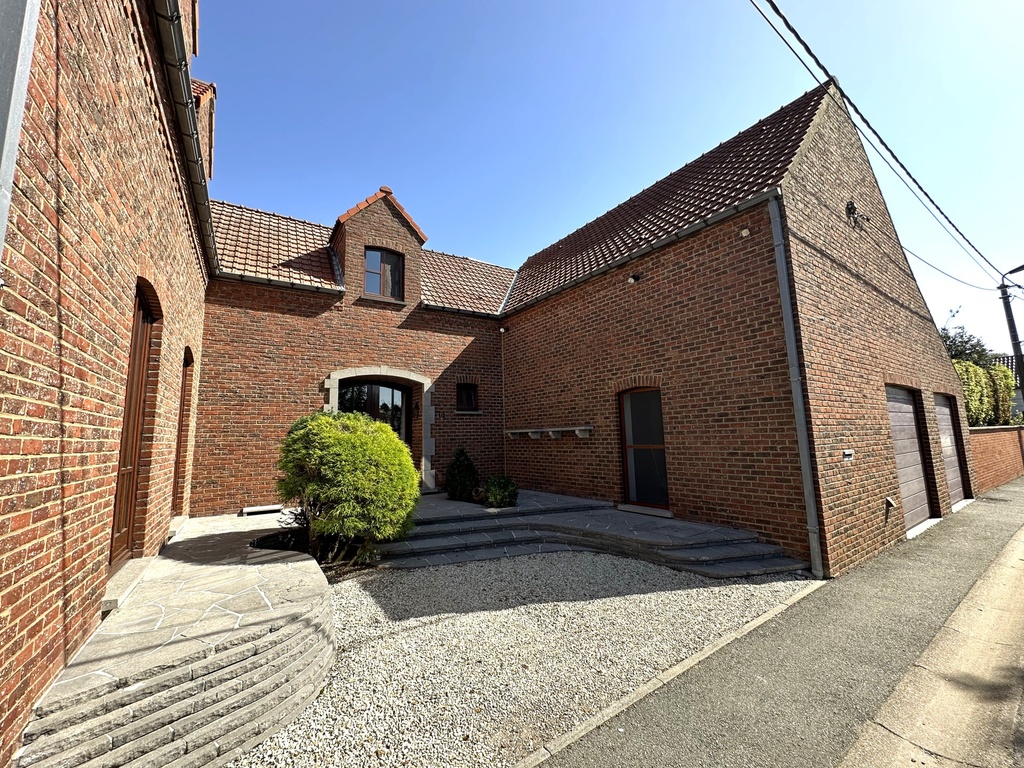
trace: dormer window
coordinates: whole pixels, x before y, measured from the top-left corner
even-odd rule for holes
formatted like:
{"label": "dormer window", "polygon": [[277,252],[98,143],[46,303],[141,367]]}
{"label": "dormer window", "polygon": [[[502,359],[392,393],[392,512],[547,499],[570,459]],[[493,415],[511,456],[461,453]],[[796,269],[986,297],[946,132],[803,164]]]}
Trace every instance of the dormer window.
{"label": "dormer window", "polygon": [[404,299],[403,258],[401,254],[378,248],[366,248],[365,254],[364,295],[379,296],[400,301]]}

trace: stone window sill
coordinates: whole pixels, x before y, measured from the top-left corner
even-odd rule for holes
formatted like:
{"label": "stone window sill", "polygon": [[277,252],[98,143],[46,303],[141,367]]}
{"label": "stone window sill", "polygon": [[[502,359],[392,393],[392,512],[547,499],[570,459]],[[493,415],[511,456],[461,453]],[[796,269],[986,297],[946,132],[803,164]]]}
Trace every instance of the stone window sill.
{"label": "stone window sill", "polygon": [[356,299],[358,302],[362,302],[387,305],[396,308],[403,308],[408,305],[405,301],[379,295],[368,294],[364,294]]}

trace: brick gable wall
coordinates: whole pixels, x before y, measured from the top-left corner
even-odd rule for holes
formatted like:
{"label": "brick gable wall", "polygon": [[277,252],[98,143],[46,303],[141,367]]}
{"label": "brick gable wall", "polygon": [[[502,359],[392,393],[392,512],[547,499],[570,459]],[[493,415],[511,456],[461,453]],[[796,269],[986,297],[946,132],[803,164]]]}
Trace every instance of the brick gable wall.
{"label": "brick gable wall", "polygon": [[151,450],[145,454],[134,537],[139,554],[154,555],[165,537],[170,510],[182,358],[187,344],[200,360],[204,274],[189,201],[183,190],[177,139],[169,130],[172,118],[147,4],[109,0],[62,2],[43,0],[15,175],[12,207],[2,256],[4,287],[0,293],[0,373],[3,395],[0,438],[0,765],[9,761],[31,706],[96,625],[107,573],[113,500],[136,278],[142,275],[153,287],[161,305],[155,396],[147,407]]}
{"label": "brick gable wall", "polygon": [[[418,308],[422,247],[412,230],[385,198],[356,213],[335,233],[332,245],[343,260],[347,291],[344,296],[213,279],[207,293],[204,344],[204,375],[200,382],[196,453],[191,512],[204,515],[234,512],[243,506],[276,502],[278,444],[294,419],[325,406],[324,379],[337,370],[382,366],[408,371],[433,381],[432,405],[435,410],[433,467],[441,483],[444,469],[456,448],[464,445],[484,476],[502,471],[502,402],[498,324],[496,320]],[[405,255],[405,305],[363,298],[364,246],[386,247]],[[411,386],[413,411],[411,449],[418,466],[422,466],[422,385],[399,381]],[[464,380],[478,383],[481,414],[455,414],[456,384]]]}
{"label": "brick gable wall", "polygon": [[[826,563],[834,576],[904,536],[902,509],[886,510],[885,497],[900,498],[884,387],[888,384],[918,390],[925,420],[927,459],[931,465],[929,481],[938,513],[950,510],[934,407],[935,393],[952,395],[958,404],[961,424],[966,425],[961,388],[903,252],[859,138],[843,109],[831,99],[825,101],[784,183],[783,199],[807,394]],[[871,218],[860,229],[847,223],[846,204],[853,199],[859,212]],[[853,461],[842,460],[845,449],[855,450]],[[970,464],[970,440],[961,437]]]}
{"label": "brick gable wall", "polygon": [[[510,316],[504,350],[508,430],[593,425],[593,436],[506,440],[509,473],[524,487],[616,501],[624,500],[618,392],[640,386],[661,387],[671,511],[675,516],[749,528],[804,558],[808,555],[794,417],[769,216],[764,203]],[[626,282],[633,273],[642,276],[634,285]]]}

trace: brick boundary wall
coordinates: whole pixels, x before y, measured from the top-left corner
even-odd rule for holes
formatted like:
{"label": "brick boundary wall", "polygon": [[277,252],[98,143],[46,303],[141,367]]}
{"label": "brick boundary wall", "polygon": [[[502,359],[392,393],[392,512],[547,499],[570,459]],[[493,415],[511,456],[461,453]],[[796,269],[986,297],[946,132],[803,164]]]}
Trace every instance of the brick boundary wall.
{"label": "brick boundary wall", "polygon": [[1004,427],[975,427],[970,429],[970,440],[974,457],[975,479],[974,496],[978,496],[1005,483],[1024,475],[1024,427],[1006,426]]}

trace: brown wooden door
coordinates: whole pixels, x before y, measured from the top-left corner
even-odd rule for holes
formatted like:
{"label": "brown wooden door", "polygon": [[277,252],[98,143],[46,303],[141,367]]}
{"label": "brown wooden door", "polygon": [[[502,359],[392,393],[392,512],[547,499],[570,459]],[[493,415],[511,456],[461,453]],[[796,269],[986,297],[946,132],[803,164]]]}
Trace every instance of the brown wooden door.
{"label": "brown wooden door", "polygon": [[930,516],[932,507],[928,486],[921,440],[921,432],[916,410],[914,393],[905,389],[894,387],[886,387],[886,391],[902,508],[907,531]]}
{"label": "brown wooden door", "polygon": [[132,540],[138,483],[138,468],[141,455],[145,401],[149,384],[148,365],[151,347],[154,316],[144,295],[137,290],[130,351],[113,518],[110,560],[111,566],[115,568],[131,557]]}
{"label": "brown wooden door", "polygon": [[965,499],[965,494],[960,462],[960,450],[954,405],[951,397],[943,395],[936,395],[935,400],[937,425],[942,449],[942,455],[951,504],[955,504]]}

